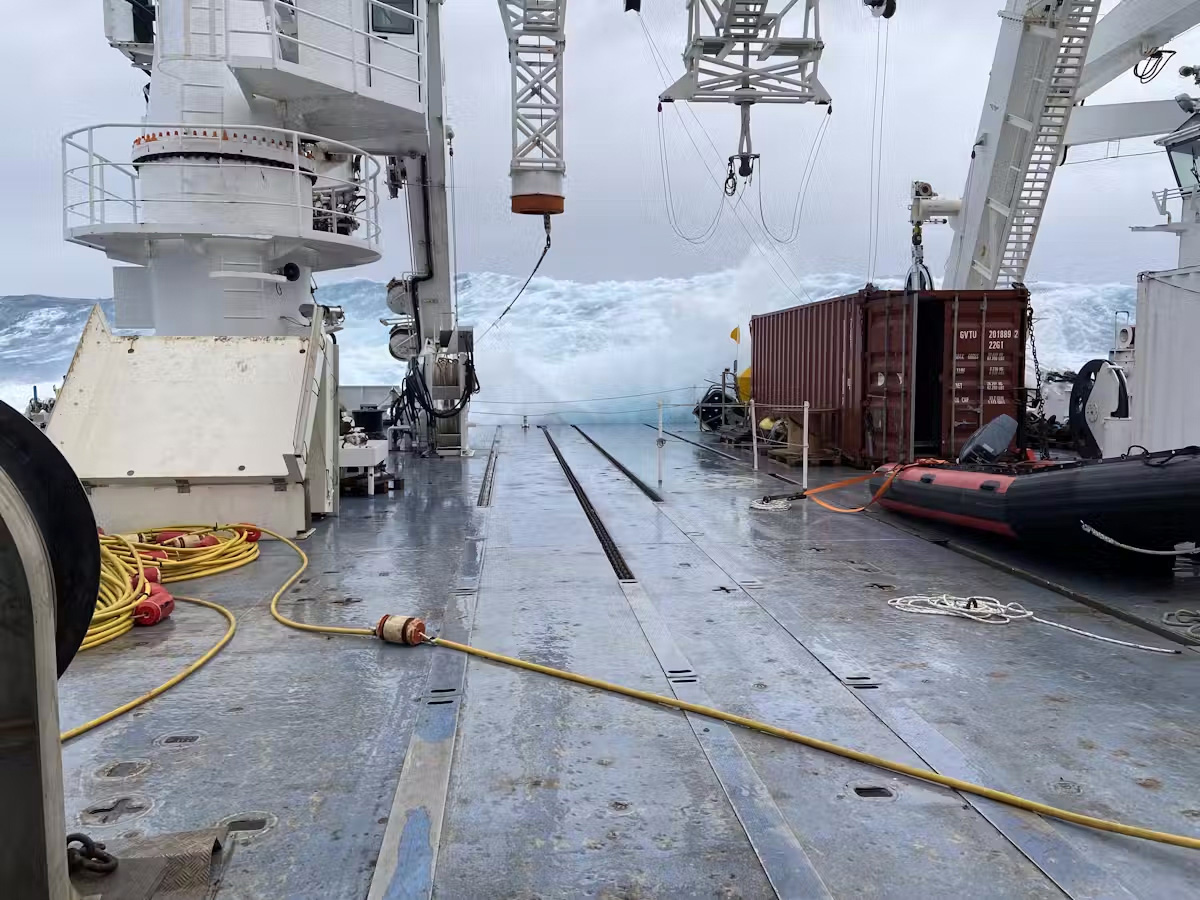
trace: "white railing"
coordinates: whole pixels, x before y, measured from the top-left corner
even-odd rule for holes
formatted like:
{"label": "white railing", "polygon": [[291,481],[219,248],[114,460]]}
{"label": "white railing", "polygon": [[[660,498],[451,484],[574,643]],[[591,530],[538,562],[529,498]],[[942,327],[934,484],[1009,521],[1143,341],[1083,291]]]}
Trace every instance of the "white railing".
{"label": "white railing", "polygon": [[1182,210],[1181,215],[1181,220],[1186,218],[1188,203],[1194,203],[1200,194],[1200,185],[1194,185],[1185,188],[1175,187],[1152,193],[1155,203],[1160,215],[1165,216],[1169,225],[1173,220],[1172,215],[1168,207],[1171,202],[1177,200],[1181,201]]}
{"label": "white railing", "polygon": [[[196,209],[185,218],[193,224],[206,218],[198,213],[206,204],[213,205],[214,231],[229,231],[222,217],[235,209],[259,208],[285,212],[269,220],[286,224],[301,238],[335,234],[379,247],[379,163],[364,151],[352,145],[305,132],[254,125],[103,123],[71,131],[62,137],[63,230],[69,240],[77,228],[103,232],[105,227],[162,224],[181,230],[165,218],[179,210]],[[291,189],[274,197],[252,197],[232,191],[173,190],[163,196],[147,196],[144,180],[149,171],[165,167],[202,178],[205,172],[261,172],[264,180],[277,178],[282,172],[290,179]],[[322,171],[313,149],[359,160],[358,171],[347,178]],[[115,148],[123,143],[130,149],[121,162],[99,153],[96,146]],[[144,153],[148,141],[154,141],[154,155]],[[135,140],[144,158],[134,159]]]}
{"label": "white railing", "polygon": [[[426,80],[426,59],[422,48],[426,45],[425,18],[379,0],[344,0],[339,16],[324,15],[299,5],[305,0],[261,0],[263,11],[262,26],[256,27],[239,23],[238,17],[226,15],[226,56],[231,65],[238,57],[251,56],[270,57],[273,67],[281,69],[280,62],[303,69],[316,80],[337,84],[329,64],[338,61],[350,64],[350,90],[357,94],[380,86],[379,76],[397,79],[421,90]],[[392,19],[404,19],[413,22],[413,34],[381,34],[371,30],[371,19],[377,9]],[[410,57],[415,64],[413,73],[400,72],[373,59],[373,50],[398,59]],[[311,51],[328,64],[315,66],[301,59],[301,47]],[[235,36],[264,39],[253,43],[255,52],[245,54],[245,43]],[[321,40],[311,40],[301,36],[310,32],[321,34]],[[414,10],[419,10],[422,0],[414,0]],[[406,46],[406,39],[415,46]]]}

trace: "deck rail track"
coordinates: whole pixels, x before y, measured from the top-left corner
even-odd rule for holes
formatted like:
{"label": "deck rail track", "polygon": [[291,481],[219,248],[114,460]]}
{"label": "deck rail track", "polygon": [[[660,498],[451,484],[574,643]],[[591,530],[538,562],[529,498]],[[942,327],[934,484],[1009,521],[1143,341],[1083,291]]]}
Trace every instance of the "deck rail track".
{"label": "deck rail track", "polygon": [[606,555],[619,581],[634,581],[635,577],[631,569],[572,470],[546,426],[539,426],[548,442]]}

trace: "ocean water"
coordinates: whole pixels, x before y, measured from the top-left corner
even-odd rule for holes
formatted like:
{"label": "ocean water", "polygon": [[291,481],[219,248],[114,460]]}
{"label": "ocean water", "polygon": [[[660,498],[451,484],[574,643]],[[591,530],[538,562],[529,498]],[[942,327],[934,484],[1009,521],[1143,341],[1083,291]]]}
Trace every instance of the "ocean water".
{"label": "ocean water", "polygon": [[[479,337],[512,299],[521,279],[494,273],[462,274],[458,280],[459,317],[476,325],[476,362],[482,389],[471,410],[477,422],[519,422],[524,414],[534,423],[651,421],[657,415],[657,399],[663,397],[668,420],[686,419],[699,390],[725,366],[750,363],[749,315],[858,290],[862,277],[839,273],[804,275],[788,290],[768,271],[748,263],[742,267],[684,278],[584,283],[536,277],[511,311],[487,336]],[[66,372],[93,301],[31,295],[0,297],[0,399],[23,410],[34,386],[47,395]],[[1039,358],[1044,369],[1073,369],[1092,358],[1105,356],[1111,345],[1116,314],[1135,309],[1135,285],[1047,283],[1032,284]],[[343,383],[392,384],[402,376],[401,368],[387,353],[387,329],[377,321],[388,314],[383,283],[355,280],[320,287],[318,300],[345,308],[348,327],[338,335]],[[740,347],[728,337],[735,325],[742,329]],[[111,302],[100,301],[111,319]]]}

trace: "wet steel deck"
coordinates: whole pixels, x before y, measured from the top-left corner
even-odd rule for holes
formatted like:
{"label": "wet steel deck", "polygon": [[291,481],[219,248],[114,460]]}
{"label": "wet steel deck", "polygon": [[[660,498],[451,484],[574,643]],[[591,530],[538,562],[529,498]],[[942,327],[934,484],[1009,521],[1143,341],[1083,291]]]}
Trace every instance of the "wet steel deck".
{"label": "wet steel deck", "polygon": [[[286,630],[270,619],[266,601],[295,563],[286,547],[267,543],[260,561],[242,572],[187,584],[188,592],[230,605],[239,618],[238,636],[218,658],[178,689],[64,747],[67,817],[101,839],[204,827],[232,817],[264,816],[271,827],[237,839],[217,896],[222,898],[503,897],[1169,897],[1189,895],[1200,880],[1200,853],[1056,824],[754,733],[437,649],[387,647],[368,639],[319,637]],[[571,427],[551,432],[637,580],[619,582],[546,439],[538,430],[502,429],[489,508],[477,506],[491,433],[473,437],[485,450],[469,461],[407,461],[405,494],[349,501],[304,544],[313,565],[281,605],[302,621],[369,624],[386,612],[423,614],[434,633],[461,634],[477,646],[703,703],[1074,810],[1199,836],[1200,656],[1192,649],[1167,657],[1108,645],[1029,623],[1001,627],[897,613],[887,597],[922,592],[983,593],[1020,602],[1059,622],[1130,641],[1162,643],[1146,631],[869,517],[836,515],[802,502],[783,513],[752,513],[748,499],[787,485],[689,444],[669,440],[663,503],[656,505]],[[62,721],[73,726],[155,685],[206,649],[223,630],[214,612],[181,604],[170,621],[80,656],[60,683]],[[605,449],[653,486],[655,434],[642,427],[584,427]],[[105,777],[112,763],[147,763],[137,775]],[[1183,588],[1171,600],[1197,606],[1200,588]]]}

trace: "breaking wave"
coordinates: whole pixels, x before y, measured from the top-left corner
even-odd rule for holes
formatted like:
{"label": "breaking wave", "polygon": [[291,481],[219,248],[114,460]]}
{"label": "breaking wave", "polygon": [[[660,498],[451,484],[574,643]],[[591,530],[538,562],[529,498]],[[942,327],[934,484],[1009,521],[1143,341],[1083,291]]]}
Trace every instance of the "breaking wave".
{"label": "breaking wave", "polygon": [[[663,396],[670,420],[686,419],[697,390],[726,366],[750,364],[749,315],[854,291],[863,284],[860,276],[839,273],[803,275],[794,291],[785,289],[769,270],[749,262],[739,268],[682,278],[584,283],[536,277],[512,311],[478,345],[476,355],[481,387],[471,417],[478,422],[519,422],[527,414],[532,422],[610,422],[651,421],[656,415],[657,396]],[[0,297],[4,323],[0,330],[0,399],[22,409],[34,385],[47,394],[66,372],[92,301],[32,296]],[[1105,356],[1111,345],[1116,314],[1136,307],[1134,285],[1097,284],[1032,283],[1039,357],[1044,369],[1074,369],[1090,358]],[[386,352],[387,329],[377,321],[388,314],[383,283],[356,280],[320,287],[318,300],[345,308],[348,326],[339,336],[342,383],[390,384],[399,380],[400,367]],[[492,273],[461,275],[458,284],[460,318],[476,325],[477,336],[495,319],[520,286],[520,278]],[[741,348],[728,337],[734,326],[741,326]],[[102,301],[110,318],[112,304]]]}

